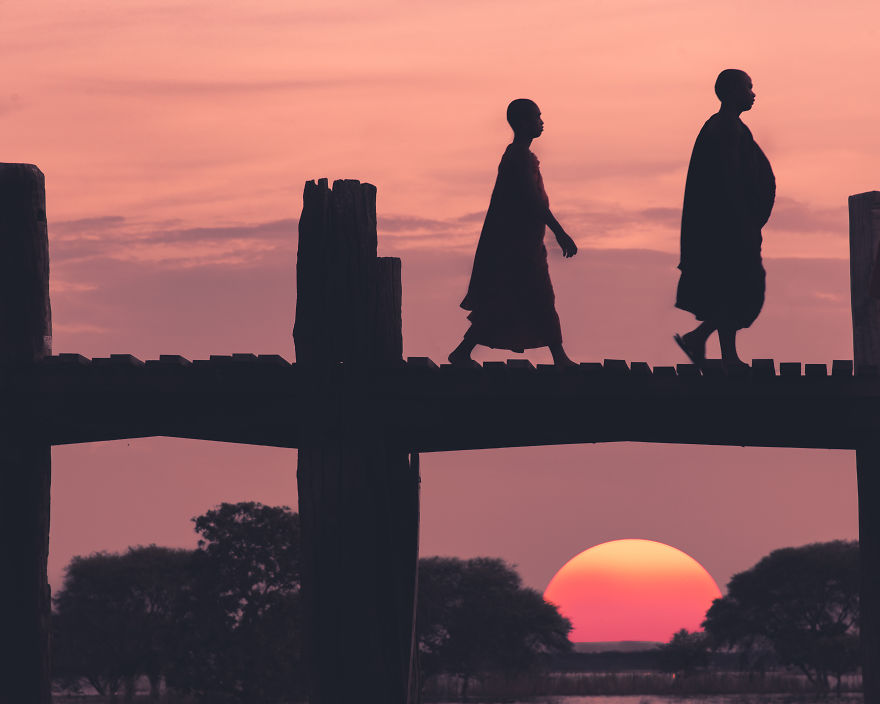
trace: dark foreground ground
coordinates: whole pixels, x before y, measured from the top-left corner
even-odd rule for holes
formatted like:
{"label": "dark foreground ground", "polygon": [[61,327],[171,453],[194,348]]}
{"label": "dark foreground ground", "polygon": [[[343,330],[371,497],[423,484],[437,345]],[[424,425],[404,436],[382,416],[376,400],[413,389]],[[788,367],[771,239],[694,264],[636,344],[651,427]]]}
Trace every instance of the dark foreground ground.
{"label": "dark foreground ground", "polygon": [[[513,678],[496,675],[473,678],[468,682],[467,701],[489,704],[517,704],[521,702],[536,704],[669,704],[675,702],[704,702],[708,704],[791,704],[816,700],[828,704],[838,701],[853,704],[860,704],[861,677],[851,676],[842,679],[840,697],[834,690],[823,697],[818,696],[814,687],[804,676],[789,672],[769,672],[763,675],[734,672],[706,672],[684,677],[650,671],[604,672],[557,672],[548,673],[527,673]],[[460,677],[438,676],[424,682],[424,702],[460,702],[463,684]],[[53,704],[123,704],[126,700],[121,693],[114,698],[95,695],[83,686],[83,694],[55,693]],[[159,704],[201,704],[194,699],[163,692]],[[139,688],[131,704],[152,702],[145,688]],[[293,702],[266,702],[258,704],[297,704]]]}

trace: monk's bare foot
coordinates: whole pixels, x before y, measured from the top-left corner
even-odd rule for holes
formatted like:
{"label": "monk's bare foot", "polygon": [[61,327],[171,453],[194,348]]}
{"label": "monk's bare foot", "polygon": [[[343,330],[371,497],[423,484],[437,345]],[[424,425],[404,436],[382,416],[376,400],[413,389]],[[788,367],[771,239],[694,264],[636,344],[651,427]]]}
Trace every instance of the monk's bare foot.
{"label": "monk's bare foot", "polygon": [[569,358],[562,345],[561,342],[549,345],[549,350],[553,359],[555,366],[562,369],[575,367],[578,365]]}
{"label": "monk's bare foot", "polygon": [[477,362],[473,360],[468,351],[460,348],[457,348],[448,355],[448,362],[454,366],[465,367],[474,367],[478,366]]}
{"label": "monk's bare foot", "polygon": [[694,365],[701,366],[705,363],[705,352],[706,340],[700,336],[696,336],[693,332],[682,335],[674,334],[674,340]]}
{"label": "monk's bare foot", "polygon": [[564,351],[562,352],[553,354],[553,360],[555,366],[562,369],[569,368],[573,368],[578,366],[577,363],[570,359]]}

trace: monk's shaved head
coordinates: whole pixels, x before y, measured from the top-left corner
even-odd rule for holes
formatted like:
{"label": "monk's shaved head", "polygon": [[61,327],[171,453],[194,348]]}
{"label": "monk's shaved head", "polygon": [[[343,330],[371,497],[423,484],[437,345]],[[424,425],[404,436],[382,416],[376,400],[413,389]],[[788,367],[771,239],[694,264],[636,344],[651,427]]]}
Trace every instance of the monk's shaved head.
{"label": "monk's shaved head", "polygon": [[747,85],[750,90],[751,80],[746,72],[738,69],[724,69],[718,76],[716,80],[714,89],[717,96],[722,103],[737,99],[743,92]]}
{"label": "monk's shaved head", "polygon": [[526,123],[533,120],[540,111],[536,103],[529,99],[520,98],[512,101],[507,108],[507,121],[514,130]]}

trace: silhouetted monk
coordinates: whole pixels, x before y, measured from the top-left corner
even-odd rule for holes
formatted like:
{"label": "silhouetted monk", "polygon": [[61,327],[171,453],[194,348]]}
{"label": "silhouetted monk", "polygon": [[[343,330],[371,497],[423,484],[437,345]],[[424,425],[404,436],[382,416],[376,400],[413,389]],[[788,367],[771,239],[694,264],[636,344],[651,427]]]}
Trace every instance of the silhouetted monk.
{"label": "silhouetted monk", "polygon": [[751,78],[742,70],[726,69],[719,74],[714,88],[722,107],[703,126],[694,145],[687,177],[682,215],[680,275],[675,306],[692,313],[703,323],[683,336],[675,335],[675,340],[695,365],[704,363],[707,337],[714,331],[718,331],[723,363],[729,368],[748,366],[738,358],[735,341],[737,330],[748,327],[755,321],[763,305],[765,290],[765,272],[761,260],[762,228],[769,218],[775,198],[775,179],[769,162],[740,118],[742,112],[751,109],[755,99]]}
{"label": "silhouetted monk", "polygon": [[470,354],[477,344],[520,352],[527,348],[549,347],[555,364],[559,366],[574,365],[563,350],[560,323],[555,308],[555,298],[549,274],[546,249],[543,243],[546,225],[552,230],[566,258],[576,255],[577,247],[550,211],[537,159],[529,148],[533,139],[544,131],[539,107],[532,100],[516,99],[507,107],[507,118],[514,132],[514,140],[507,148],[498,167],[498,174],[476,252],[469,289],[460,307],[472,312],[468,316],[471,324],[462,341],[448,357],[452,364],[473,364]]}

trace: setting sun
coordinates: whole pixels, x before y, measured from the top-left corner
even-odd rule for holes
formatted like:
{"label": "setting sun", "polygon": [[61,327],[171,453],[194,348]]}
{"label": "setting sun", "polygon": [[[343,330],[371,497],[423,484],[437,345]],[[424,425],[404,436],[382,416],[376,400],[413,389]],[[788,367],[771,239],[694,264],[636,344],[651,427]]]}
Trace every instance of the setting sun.
{"label": "setting sun", "polygon": [[571,640],[575,642],[619,641],[667,641],[678,629],[698,630],[708,608],[721,593],[713,578],[698,562],[680,550],[656,541],[636,539],[626,539],[607,542],[583,551],[566,563],[551,580],[544,594],[546,600],[557,605],[561,613],[572,621]]}

